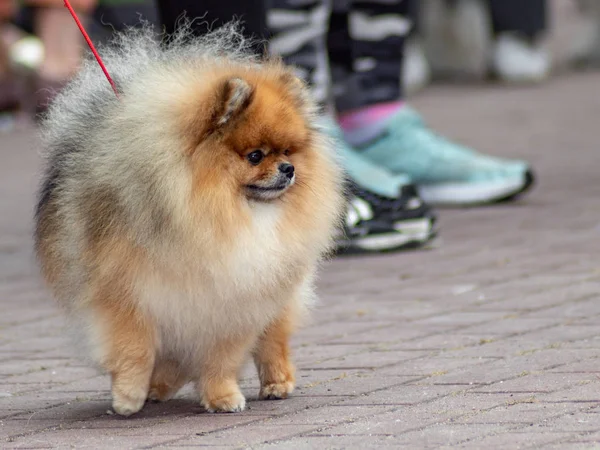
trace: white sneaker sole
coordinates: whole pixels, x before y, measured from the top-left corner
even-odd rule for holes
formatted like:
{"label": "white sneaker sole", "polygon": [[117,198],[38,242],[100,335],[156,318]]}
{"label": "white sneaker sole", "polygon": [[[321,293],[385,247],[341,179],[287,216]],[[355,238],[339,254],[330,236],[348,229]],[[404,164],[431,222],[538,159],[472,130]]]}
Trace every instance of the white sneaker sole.
{"label": "white sneaker sole", "polygon": [[499,36],[496,39],[492,53],[492,68],[494,72],[502,81],[510,83],[535,83],[545,80],[549,75],[551,64],[550,55],[543,45],[539,43],[531,45],[523,41],[519,38],[508,33],[504,33]]}
{"label": "white sneaker sole", "polygon": [[424,201],[433,205],[447,205],[464,206],[491,203],[499,201],[513,196],[520,193],[528,188],[531,182],[524,173],[523,180],[515,179],[502,182],[488,183],[479,185],[470,183],[447,183],[432,185],[419,185],[418,188],[420,195]]}
{"label": "white sneaker sole", "polygon": [[373,235],[369,235],[362,237],[352,238],[346,248],[347,252],[380,252],[396,250],[406,247],[423,245],[432,239],[435,234],[435,230],[433,226],[433,221],[429,218],[400,221],[394,225],[395,230],[388,233]]}

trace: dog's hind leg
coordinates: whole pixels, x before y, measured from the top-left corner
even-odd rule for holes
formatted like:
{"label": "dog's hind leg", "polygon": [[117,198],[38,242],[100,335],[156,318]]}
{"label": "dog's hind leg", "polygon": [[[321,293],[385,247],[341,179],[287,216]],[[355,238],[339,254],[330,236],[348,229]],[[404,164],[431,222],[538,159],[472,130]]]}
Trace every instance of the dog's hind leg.
{"label": "dog's hind leg", "polygon": [[189,381],[188,374],[182,371],[180,365],[175,361],[166,359],[157,361],[152,375],[148,397],[149,400],[164,402],[169,400]]}
{"label": "dog's hind leg", "polygon": [[148,394],[150,382],[155,360],[156,349],[153,329],[149,321],[131,306],[123,307],[123,303],[102,302],[96,305],[96,312],[100,317],[103,323],[101,327],[105,334],[101,337],[105,354],[103,365],[111,375],[112,385],[112,405],[115,412],[124,416],[128,416],[137,412],[142,409]]}

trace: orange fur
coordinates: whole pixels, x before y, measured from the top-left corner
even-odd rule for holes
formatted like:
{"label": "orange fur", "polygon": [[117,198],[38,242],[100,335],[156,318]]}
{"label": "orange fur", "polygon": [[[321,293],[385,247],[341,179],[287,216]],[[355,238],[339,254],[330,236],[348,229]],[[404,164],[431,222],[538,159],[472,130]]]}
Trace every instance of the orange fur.
{"label": "orange fur", "polygon": [[289,339],[293,331],[296,316],[287,308],[282,316],[270,324],[268,328],[263,332],[253,353],[254,359],[259,375],[261,386],[259,398],[264,399],[279,399],[286,398],[293,391],[295,383],[294,367],[290,360]]}
{"label": "orange fur", "polygon": [[156,350],[154,331],[149,321],[133,308],[123,308],[117,299],[109,302],[107,300],[119,293],[114,291],[109,293],[104,297],[99,296],[93,307],[100,321],[106,332],[106,352],[103,363],[106,370],[110,373],[112,382],[113,407],[118,413],[126,416],[136,412],[141,408],[147,397],[151,377],[154,366]]}
{"label": "orange fur", "polygon": [[[277,60],[259,64],[232,63],[181,66],[176,74],[147,70],[130,86],[125,85],[119,107],[107,112],[102,138],[115,141],[99,142],[94,129],[80,135],[83,150],[75,153],[53,182],[60,189],[50,191],[39,207],[36,248],[46,280],[83,333],[91,355],[112,377],[113,408],[120,414],[129,415],[141,409],[146,398],[167,401],[188,381],[194,382],[203,404],[209,411],[240,411],[246,404],[237,384],[237,376],[244,362],[253,355],[259,372],[262,398],[285,398],[294,388],[294,373],[288,341],[300,314],[312,304],[314,274],[323,255],[328,251],[342,210],[342,174],[327,140],[318,132],[314,108],[303,84]],[[257,164],[249,162],[248,155],[260,148],[264,158]],[[292,164],[295,170],[293,179],[282,174],[281,164]]]}

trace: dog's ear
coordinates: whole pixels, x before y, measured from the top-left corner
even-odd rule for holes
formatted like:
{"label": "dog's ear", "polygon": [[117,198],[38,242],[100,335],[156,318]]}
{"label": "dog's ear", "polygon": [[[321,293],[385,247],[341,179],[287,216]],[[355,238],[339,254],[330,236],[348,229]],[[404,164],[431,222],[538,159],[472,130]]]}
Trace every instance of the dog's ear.
{"label": "dog's ear", "polygon": [[252,102],[254,91],[253,87],[247,82],[240,78],[232,78],[223,82],[218,88],[217,98],[218,98],[213,118],[213,129],[219,129],[232,122],[244,112]]}
{"label": "dog's ear", "polygon": [[188,156],[194,153],[198,145],[210,136],[223,132],[224,128],[233,124],[252,103],[255,92],[255,88],[243,78],[233,77],[218,81],[215,85],[210,87],[208,93],[204,90],[199,90],[202,96],[194,96],[184,97],[178,104],[181,108],[180,122],[185,135],[192,137],[185,151]]}

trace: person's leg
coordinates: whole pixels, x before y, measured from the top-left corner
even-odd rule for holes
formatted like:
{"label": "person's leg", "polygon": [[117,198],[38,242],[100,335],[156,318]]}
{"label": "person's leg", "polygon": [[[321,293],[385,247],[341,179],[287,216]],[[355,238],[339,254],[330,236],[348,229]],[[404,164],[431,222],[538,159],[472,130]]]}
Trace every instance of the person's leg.
{"label": "person's leg", "polygon": [[489,54],[492,44],[492,38],[489,8],[486,0],[431,0],[422,2],[422,14],[423,18],[422,35],[428,61],[435,77],[442,78],[462,78],[468,80],[484,79],[488,76],[489,60]]}
{"label": "person's leg", "polygon": [[[383,42],[384,47],[380,52],[387,54],[387,59],[390,70],[395,71],[399,63],[403,73],[401,90],[408,94],[413,93],[424,87],[430,80],[430,71],[418,34],[420,23],[419,5],[421,0],[403,0],[400,5],[391,5],[387,12],[384,4],[378,10],[388,24],[396,23],[403,31],[400,35],[396,32]],[[348,0],[334,0],[334,6],[328,38],[329,42],[330,57],[335,63],[334,67],[345,59],[350,61],[351,57],[349,53],[351,47],[349,42],[347,9],[342,8],[344,3],[352,3]],[[349,66],[348,71],[352,72],[353,68]],[[366,5],[371,2],[362,2]],[[357,20],[362,20],[359,16]]]}
{"label": "person's leg", "polygon": [[15,12],[14,4],[12,0],[0,0],[0,113],[7,111],[12,111],[17,108],[19,102],[15,95],[14,79],[12,74],[8,46],[4,38],[4,29]]}
{"label": "person's leg", "polygon": [[366,106],[392,102],[397,108],[403,96],[401,78],[401,71],[404,58],[404,43],[412,25],[406,15],[408,11],[408,2],[400,0],[354,1],[351,11],[335,7],[335,0],[331,26],[328,36],[328,52],[332,68],[334,93],[337,110],[342,112],[362,108]]}
{"label": "person's leg", "polygon": [[600,1],[596,0],[577,0],[577,5],[581,15],[579,24],[574,36],[569,58],[571,63],[578,67],[592,67],[596,68],[600,67]]}
{"label": "person's leg", "polygon": [[[404,17],[407,5],[401,0],[356,1],[348,17],[350,39],[336,41],[330,38],[330,54],[335,65],[334,75],[339,77],[334,81],[336,101],[346,138],[364,156],[395,173],[408,174],[417,184],[425,200],[434,203],[469,205],[511,198],[528,188],[533,180],[527,163],[488,157],[446,140],[429,130],[416,113],[402,103],[400,66],[402,58],[402,42],[410,24]],[[350,45],[351,63],[338,61],[334,53],[347,54]]]}
{"label": "person's leg", "polygon": [[[327,56],[325,38],[330,18],[332,4],[330,0],[272,0],[267,19],[271,37],[269,47],[272,53],[282,56],[285,62],[296,67],[297,75],[309,83],[314,97],[324,108],[331,110],[331,80],[329,64]],[[393,198],[397,197],[402,186],[410,181],[404,177],[395,177],[361,157],[353,151],[340,140],[341,154],[350,177],[360,185],[381,195]],[[329,128],[338,140],[342,137],[331,121]],[[334,16],[330,27],[336,32]]]}
{"label": "person's leg", "polygon": [[421,7],[421,0],[406,0],[408,12],[407,13],[412,25],[405,46],[405,52],[404,61],[402,67],[403,73],[402,77],[403,85],[403,89],[406,95],[409,96],[424,88],[431,81],[431,68],[426,56],[423,42],[421,38],[422,34]]}
{"label": "person's leg", "polygon": [[[34,25],[36,32],[44,44],[45,58],[39,70],[41,76],[48,81],[64,82],[74,74],[80,63],[83,52],[84,43],[79,29],[74,24],[73,19],[66,8],[61,5],[50,7],[43,7],[35,9]],[[86,18],[89,11],[85,10],[77,14]]]}
{"label": "person's leg", "polygon": [[336,10],[332,18],[338,23],[337,30],[332,26],[328,38],[328,49],[331,62],[336,107],[340,115],[341,123],[352,145],[367,142],[381,134],[386,125],[386,119],[392,116],[401,108],[403,99],[401,71],[404,58],[405,37],[409,34],[412,23],[407,19],[408,3],[401,0],[376,0],[374,1],[353,1],[352,11]]}
{"label": "person's leg", "polygon": [[[81,61],[85,44],[80,32],[62,1],[58,0],[27,0],[25,4],[33,9],[33,29],[44,45],[44,58],[38,70],[36,88],[36,109],[38,113],[44,112],[50,102],[77,70]],[[76,10],[81,21],[86,23],[97,2],[96,0],[77,0],[71,2],[72,6]]]}
{"label": "person's leg", "polygon": [[282,57],[286,63],[295,67],[298,76],[310,84],[313,96],[317,102],[327,109],[330,99],[330,78],[324,38],[331,10],[331,0],[306,0],[302,1],[286,0],[270,0],[271,7],[268,11],[267,22],[271,35],[269,46],[271,52]]}
{"label": "person's leg", "polygon": [[546,0],[489,0],[493,28],[495,33],[499,34],[507,32],[515,32],[530,40],[538,38],[541,33],[545,32],[547,20],[546,13]]}
{"label": "person's leg", "polygon": [[[388,171],[373,164],[359,154],[344,142],[343,133],[330,114],[323,122],[326,132],[334,139],[346,170],[351,180],[349,192],[351,196],[345,223],[345,234],[338,239],[338,250],[367,252],[389,250],[423,245],[435,236],[435,218],[428,207],[418,197],[415,189],[404,175],[393,176]],[[271,51],[282,56],[285,62],[296,66],[298,75],[309,83],[316,99],[331,112],[331,80],[325,42],[331,8],[331,1],[297,0],[275,0],[268,15],[268,22],[272,36],[270,43]],[[330,19],[329,27],[331,34],[343,33],[347,28],[346,21],[337,23],[337,14]],[[351,55],[339,55],[341,65],[352,60]],[[346,5],[336,1],[336,12],[341,13]]]}
{"label": "person's leg", "polygon": [[[69,12],[61,0],[27,0],[26,4],[34,8],[34,30],[44,44],[44,60],[39,70],[41,77],[54,81],[64,81],[71,77],[78,67],[81,59],[85,43]],[[85,22],[97,4],[97,0],[77,0],[71,2],[81,20]]]}
{"label": "person's leg", "polygon": [[493,52],[493,69],[500,78],[509,81],[536,81],[546,78],[550,69],[550,58],[542,43],[547,27],[547,0],[488,0],[495,41]]}

